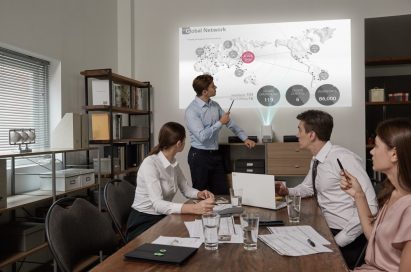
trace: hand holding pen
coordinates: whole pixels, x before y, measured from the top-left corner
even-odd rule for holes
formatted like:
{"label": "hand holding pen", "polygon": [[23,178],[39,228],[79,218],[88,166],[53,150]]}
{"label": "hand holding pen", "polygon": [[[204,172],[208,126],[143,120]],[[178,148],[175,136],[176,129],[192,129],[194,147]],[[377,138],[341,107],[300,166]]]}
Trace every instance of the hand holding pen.
{"label": "hand holding pen", "polygon": [[362,187],[361,186],[358,181],[356,177],[352,176],[346,169],[342,169],[341,173],[340,171],[341,179],[340,184],[340,188],[348,194],[353,197],[357,194],[359,193],[363,193]]}

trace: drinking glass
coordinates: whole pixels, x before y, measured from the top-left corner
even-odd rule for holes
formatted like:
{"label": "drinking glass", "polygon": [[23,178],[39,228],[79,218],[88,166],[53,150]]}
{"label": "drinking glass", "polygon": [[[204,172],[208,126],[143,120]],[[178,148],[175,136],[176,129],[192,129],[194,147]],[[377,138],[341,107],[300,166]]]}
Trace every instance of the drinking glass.
{"label": "drinking glass", "polygon": [[232,206],[234,206],[241,207],[242,203],[242,196],[243,190],[241,188],[233,189],[235,188],[230,188],[230,197]]}
{"label": "drinking glass", "polygon": [[257,239],[258,235],[259,219],[258,214],[252,213],[245,213],[240,216],[241,225],[243,232],[243,243],[244,249],[249,250],[256,250],[257,248]]}
{"label": "drinking glass", "polygon": [[218,248],[218,242],[219,238],[218,233],[220,220],[220,216],[216,213],[212,212],[214,213],[210,213],[204,214],[202,216],[202,221],[204,236],[204,241],[205,249],[210,250],[217,250]]}
{"label": "drinking glass", "polygon": [[289,221],[292,224],[298,224],[300,221],[301,200],[301,196],[297,194],[295,195],[287,195],[286,199],[287,203],[287,206]]}

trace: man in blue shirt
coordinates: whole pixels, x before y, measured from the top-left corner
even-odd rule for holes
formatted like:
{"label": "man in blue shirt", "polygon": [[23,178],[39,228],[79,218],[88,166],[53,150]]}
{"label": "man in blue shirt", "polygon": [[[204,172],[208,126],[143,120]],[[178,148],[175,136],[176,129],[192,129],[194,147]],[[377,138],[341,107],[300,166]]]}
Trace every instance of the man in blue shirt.
{"label": "man in blue shirt", "polygon": [[193,88],[196,93],[196,97],[187,108],[185,114],[186,123],[191,140],[191,147],[188,156],[188,161],[190,168],[193,185],[193,187],[199,190],[207,189],[215,194],[228,194],[228,188],[226,180],[226,175],[222,156],[219,152],[218,147],[218,134],[224,124],[237,136],[241,139],[248,148],[254,148],[255,142],[249,139],[243,130],[236,125],[234,121],[230,119],[229,112],[224,112],[218,103],[209,99],[216,95],[216,88],[211,75],[205,74],[196,77],[193,81]]}

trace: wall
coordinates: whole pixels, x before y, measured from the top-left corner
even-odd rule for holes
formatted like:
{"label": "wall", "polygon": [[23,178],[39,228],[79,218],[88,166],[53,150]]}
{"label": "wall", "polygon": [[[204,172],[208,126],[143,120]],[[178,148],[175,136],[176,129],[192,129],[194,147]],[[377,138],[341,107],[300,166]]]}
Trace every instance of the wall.
{"label": "wall", "polygon": [[81,108],[84,104],[84,78],[78,73],[84,69],[105,68],[117,69],[117,2],[110,0],[39,0],[35,1],[25,0],[0,0],[0,43],[9,45],[13,48],[19,48],[30,54],[47,58],[53,62],[51,74],[56,74],[51,83],[54,87],[52,97],[53,101],[51,106],[54,110],[52,114],[52,124],[55,124],[62,115],[67,112],[82,112]]}
{"label": "wall", "polygon": [[[334,108],[326,109],[334,116],[335,124],[332,141],[349,148],[365,158],[365,153],[364,70],[364,18],[386,16],[411,13],[411,2],[407,0],[388,1],[380,0],[357,0],[337,1],[313,0],[309,1],[299,0],[290,1],[276,0],[239,1],[233,0],[216,1],[180,0],[168,1],[152,0],[139,0],[134,2],[135,69],[135,79],[151,81],[154,87],[154,124],[155,138],[161,125],[170,120],[184,123],[184,111],[178,109],[178,28],[184,26],[223,25],[230,24],[271,23],[276,22],[333,19],[351,19],[352,29],[352,108]],[[278,109],[273,121],[273,127],[278,138],[282,139],[283,135],[296,133],[297,123],[295,117],[302,109]],[[249,135],[260,135],[260,119],[259,114],[256,110],[236,109],[232,111],[232,116]],[[186,161],[189,145],[189,143],[179,157],[188,179],[190,175]],[[226,140],[229,133],[225,128],[220,140]]]}

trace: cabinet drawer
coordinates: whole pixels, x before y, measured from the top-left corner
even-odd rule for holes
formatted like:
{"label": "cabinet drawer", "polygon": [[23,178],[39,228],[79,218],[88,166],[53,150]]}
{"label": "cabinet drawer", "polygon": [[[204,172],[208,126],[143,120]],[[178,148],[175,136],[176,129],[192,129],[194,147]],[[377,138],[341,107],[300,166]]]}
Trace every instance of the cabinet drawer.
{"label": "cabinet drawer", "polygon": [[271,144],[267,144],[267,157],[268,159],[273,158],[307,158],[311,159],[312,155],[306,150],[301,150],[298,143],[269,143]]}
{"label": "cabinet drawer", "polygon": [[293,159],[286,158],[280,159],[282,158],[274,159],[273,158],[268,160],[267,167],[267,174],[275,175],[280,176],[301,175],[305,175],[308,173],[310,164],[311,158],[307,159],[308,158],[291,158]]}
{"label": "cabinet drawer", "polygon": [[271,143],[267,145],[267,174],[277,175],[284,176],[302,176],[308,173],[310,164],[312,157],[311,153],[306,150],[301,150],[298,143]]}

